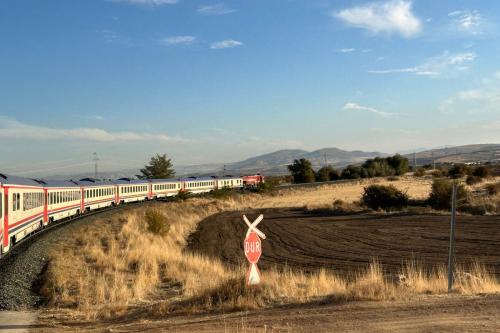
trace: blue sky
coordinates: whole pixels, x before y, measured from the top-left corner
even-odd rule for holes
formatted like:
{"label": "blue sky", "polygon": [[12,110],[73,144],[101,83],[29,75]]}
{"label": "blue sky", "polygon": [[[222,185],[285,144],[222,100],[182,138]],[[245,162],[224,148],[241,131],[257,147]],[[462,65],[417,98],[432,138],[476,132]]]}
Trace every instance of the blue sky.
{"label": "blue sky", "polygon": [[500,50],[499,31],[500,5],[493,1],[328,1],[324,0],[234,1],[141,0],[1,0],[0,5],[0,171],[20,174],[86,171],[94,150],[101,156],[103,170],[139,167],[155,152],[166,152],[178,164],[230,162],[279,149],[290,148],[314,149],[332,147],[389,152],[436,146],[500,142]]}

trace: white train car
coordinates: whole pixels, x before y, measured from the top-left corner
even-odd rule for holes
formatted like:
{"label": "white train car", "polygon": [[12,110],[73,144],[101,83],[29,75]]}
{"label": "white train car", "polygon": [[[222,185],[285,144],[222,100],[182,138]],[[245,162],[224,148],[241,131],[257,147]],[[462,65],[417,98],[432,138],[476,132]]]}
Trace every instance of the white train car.
{"label": "white train car", "polygon": [[227,188],[243,188],[244,184],[243,183],[243,178],[241,177],[237,177],[228,175],[223,177],[217,178],[216,188],[218,189]]}
{"label": "white train car", "polygon": [[83,199],[82,207],[81,208],[81,212],[88,211],[111,206],[117,204],[117,186],[113,182],[109,181],[104,181],[98,180],[91,178],[86,178],[80,180],[76,182],[82,189]]}
{"label": "white train car", "polygon": [[151,184],[149,180],[136,180],[128,178],[121,178],[113,182],[117,185],[118,195],[118,202],[123,203],[142,201],[144,201],[152,198]]}
{"label": "white train car", "polygon": [[178,180],[166,179],[150,179],[152,195],[153,198],[164,198],[173,196],[177,195],[182,188],[182,182]]}
{"label": "white train car", "polygon": [[1,208],[0,213],[2,228],[0,232],[2,239],[0,252],[3,253],[8,251],[13,244],[27,236],[38,229],[42,229],[47,220],[45,212],[45,203],[46,197],[44,188],[35,180],[0,174],[0,185],[1,193],[0,206]]}
{"label": "white train car", "polygon": [[49,180],[40,181],[46,190],[47,196],[47,208],[48,222],[50,223],[73,216],[78,215],[86,210],[82,205],[82,189],[77,182],[71,181]]}
{"label": "white train car", "polygon": [[197,194],[210,192],[216,189],[216,179],[213,177],[190,177],[186,178],[182,178],[178,180],[181,181],[183,186],[183,190],[195,194]]}

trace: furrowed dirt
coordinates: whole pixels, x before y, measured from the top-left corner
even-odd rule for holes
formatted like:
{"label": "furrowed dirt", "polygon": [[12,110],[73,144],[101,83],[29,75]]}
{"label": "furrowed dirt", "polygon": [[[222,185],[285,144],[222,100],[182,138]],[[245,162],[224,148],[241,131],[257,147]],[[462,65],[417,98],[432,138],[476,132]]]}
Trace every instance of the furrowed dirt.
{"label": "furrowed dirt", "polygon": [[[226,263],[235,265],[245,261],[242,248],[243,241],[247,228],[242,219],[243,212],[252,220],[257,217],[257,213],[263,213],[265,217],[259,227],[268,237],[262,242],[263,253],[258,266],[267,270],[273,266],[298,268],[308,271],[324,268],[330,268],[342,276],[363,268],[374,258],[378,259],[387,273],[397,273],[403,263],[409,259],[415,259],[429,268],[447,264],[450,217],[445,215],[382,215],[370,214],[339,216],[328,216],[306,212],[302,209],[267,209],[266,210],[239,212],[225,212],[209,217],[200,223],[196,232],[190,236],[188,249],[194,251],[222,259]],[[500,275],[500,216],[459,216],[457,220],[455,255],[456,264],[466,264],[477,259]]]}

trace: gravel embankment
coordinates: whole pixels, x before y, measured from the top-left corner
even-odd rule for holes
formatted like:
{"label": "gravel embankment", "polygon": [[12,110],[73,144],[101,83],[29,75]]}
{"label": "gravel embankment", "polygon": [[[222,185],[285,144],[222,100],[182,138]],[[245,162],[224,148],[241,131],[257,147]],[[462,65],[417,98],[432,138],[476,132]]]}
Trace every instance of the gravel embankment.
{"label": "gravel embankment", "polygon": [[95,222],[99,220],[105,222],[111,214],[116,214],[117,210],[113,210],[95,215],[58,226],[58,227],[45,233],[38,235],[14,248],[10,256],[3,259],[0,263],[0,310],[23,310],[36,308],[43,303],[43,299],[37,293],[40,277],[47,265],[49,260],[47,253],[50,248],[67,237],[71,237],[72,233],[78,232],[81,225]]}

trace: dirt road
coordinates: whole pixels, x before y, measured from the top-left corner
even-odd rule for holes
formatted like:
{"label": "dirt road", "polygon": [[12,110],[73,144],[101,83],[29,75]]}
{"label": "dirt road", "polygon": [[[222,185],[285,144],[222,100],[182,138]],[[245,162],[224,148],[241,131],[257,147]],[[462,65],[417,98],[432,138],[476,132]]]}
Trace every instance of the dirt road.
{"label": "dirt road", "polygon": [[453,295],[451,296],[426,296],[409,301],[373,302],[357,302],[341,304],[319,304],[297,305],[247,312],[211,315],[167,316],[162,320],[152,321],[134,318],[110,322],[103,321],[93,325],[81,324],[62,326],[52,322],[49,314],[41,322],[40,326],[31,331],[45,333],[74,331],[85,332],[196,332],[309,332],[477,332],[500,332],[500,295],[470,297]]}

